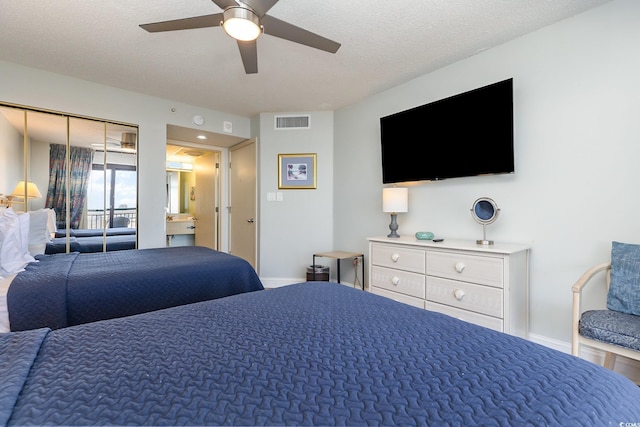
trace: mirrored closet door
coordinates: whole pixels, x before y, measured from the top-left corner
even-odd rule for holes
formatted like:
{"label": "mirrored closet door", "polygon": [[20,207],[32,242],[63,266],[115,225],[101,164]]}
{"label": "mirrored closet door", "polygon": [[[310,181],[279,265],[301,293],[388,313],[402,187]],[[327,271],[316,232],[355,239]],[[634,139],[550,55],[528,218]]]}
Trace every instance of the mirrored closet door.
{"label": "mirrored closet door", "polygon": [[137,247],[137,126],[133,125],[40,110],[28,107],[0,104],[0,195],[2,205],[10,205],[15,211],[32,212],[32,219],[44,211],[48,214],[52,238],[46,245],[45,253],[74,252],[99,252],[113,250],[133,249]]}

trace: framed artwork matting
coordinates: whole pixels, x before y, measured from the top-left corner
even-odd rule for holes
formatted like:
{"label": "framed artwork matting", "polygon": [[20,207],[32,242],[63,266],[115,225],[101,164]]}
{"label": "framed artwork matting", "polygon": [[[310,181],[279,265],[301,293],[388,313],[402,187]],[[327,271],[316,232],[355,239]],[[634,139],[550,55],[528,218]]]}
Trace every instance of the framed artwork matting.
{"label": "framed artwork matting", "polygon": [[316,189],[317,165],[317,157],[316,153],[304,153],[300,154],[278,154],[278,189]]}

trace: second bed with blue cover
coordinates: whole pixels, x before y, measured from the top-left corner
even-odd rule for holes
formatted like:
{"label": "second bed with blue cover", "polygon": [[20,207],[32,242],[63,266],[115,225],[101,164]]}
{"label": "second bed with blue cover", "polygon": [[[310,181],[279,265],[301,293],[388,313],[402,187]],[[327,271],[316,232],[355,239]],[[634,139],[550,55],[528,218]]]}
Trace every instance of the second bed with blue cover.
{"label": "second bed with blue cover", "polygon": [[245,260],[233,255],[198,246],[187,246],[93,253],[74,253],[36,256],[37,262],[30,263],[14,279],[6,296],[11,330],[15,331],[46,327],[55,329],[100,320],[131,315],[235,294],[263,289],[262,283],[252,266]]}

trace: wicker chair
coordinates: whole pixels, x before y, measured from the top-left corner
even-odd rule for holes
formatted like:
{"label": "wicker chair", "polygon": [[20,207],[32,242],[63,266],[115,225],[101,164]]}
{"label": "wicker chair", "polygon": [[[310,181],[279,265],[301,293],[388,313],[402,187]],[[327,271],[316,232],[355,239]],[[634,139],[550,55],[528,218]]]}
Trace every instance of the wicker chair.
{"label": "wicker chair", "polygon": [[121,216],[118,216],[113,218],[113,222],[111,223],[111,227],[113,228],[117,228],[128,227],[130,222],[129,218]]}
{"label": "wicker chair", "polygon": [[617,354],[640,362],[640,316],[620,312],[607,309],[603,310],[591,310],[583,312],[581,306],[581,294],[587,284],[598,282],[590,280],[600,273],[605,272],[606,276],[605,282],[608,291],[611,283],[611,263],[604,263],[591,268],[585,272],[573,286],[572,355],[579,356],[581,344],[587,346],[601,350],[605,352],[604,367],[613,370]]}

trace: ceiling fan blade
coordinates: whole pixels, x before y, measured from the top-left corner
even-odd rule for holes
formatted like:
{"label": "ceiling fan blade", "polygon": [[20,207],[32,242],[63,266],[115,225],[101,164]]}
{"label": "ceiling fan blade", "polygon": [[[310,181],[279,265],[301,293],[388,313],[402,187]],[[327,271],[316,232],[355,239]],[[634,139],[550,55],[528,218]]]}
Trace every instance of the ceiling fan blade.
{"label": "ceiling fan blade", "polygon": [[263,17],[279,0],[239,0],[251,8],[256,12],[259,17]]}
{"label": "ceiling fan blade", "polygon": [[340,48],[341,44],[286,22],[273,17],[269,15],[262,16],[261,22],[264,28],[264,33],[287,40],[332,53],[334,53]]}
{"label": "ceiling fan blade", "polygon": [[258,72],[257,55],[257,45],[255,41],[237,41],[238,47],[240,51],[246,74],[254,74]]}
{"label": "ceiling fan blade", "polygon": [[220,26],[220,24],[223,19],[223,14],[221,13],[214,14],[194,17],[160,22],[144,24],[139,25],[140,27],[149,32],[158,32],[202,28]]}

